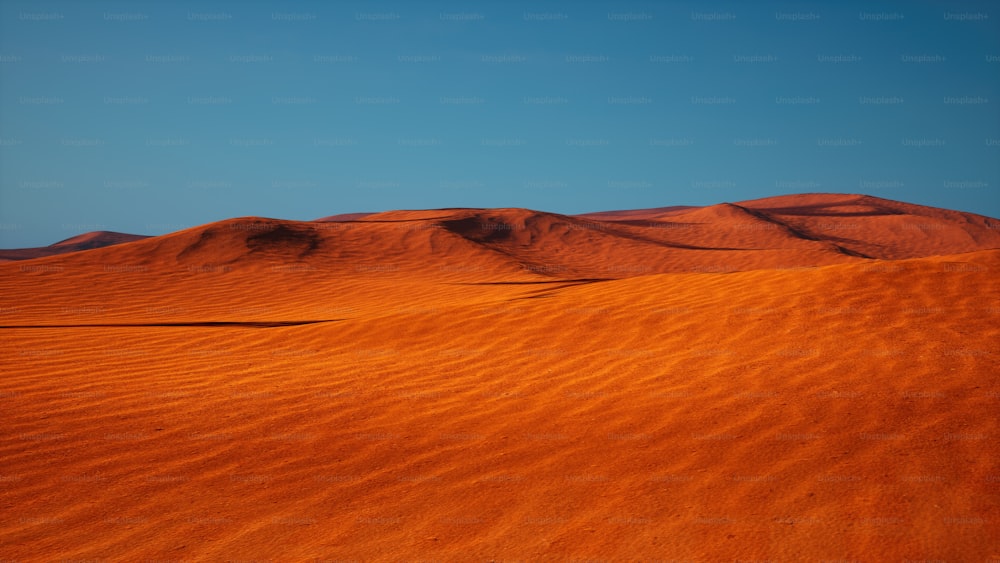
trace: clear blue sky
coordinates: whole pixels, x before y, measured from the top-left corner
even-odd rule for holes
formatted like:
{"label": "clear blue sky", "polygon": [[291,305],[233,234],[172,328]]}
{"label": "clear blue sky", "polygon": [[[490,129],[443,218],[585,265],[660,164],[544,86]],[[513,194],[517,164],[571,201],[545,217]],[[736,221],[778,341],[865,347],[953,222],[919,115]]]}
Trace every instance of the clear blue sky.
{"label": "clear blue sky", "polygon": [[499,0],[474,2],[106,2],[0,2],[0,247],[42,246],[90,229],[156,234],[230,217],[255,215],[305,220],[338,213],[408,208],[517,206],[566,213],[685,204],[698,205],[801,192],[857,192],[1000,217],[1000,6],[992,2],[520,2]]}

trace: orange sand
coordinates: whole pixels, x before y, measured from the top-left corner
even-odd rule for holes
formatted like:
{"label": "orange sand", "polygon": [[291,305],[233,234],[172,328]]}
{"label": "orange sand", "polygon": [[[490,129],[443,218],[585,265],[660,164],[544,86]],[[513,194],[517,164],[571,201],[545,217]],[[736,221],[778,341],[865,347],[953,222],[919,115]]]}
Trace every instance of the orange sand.
{"label": "orange sand", "polygon": [[380,213],[345,222],[303,223],[241,218],[111,247],[0,265],[0,559],[26,561],[62,559],[232,561],[240,560],[475,561],[987,560],[1000,558],[1000,457],[998,449],[1000,306],[1000,234],[993,219],[859,196],[805,195],[691,209],[569,217],[524,210],[450,210]]}

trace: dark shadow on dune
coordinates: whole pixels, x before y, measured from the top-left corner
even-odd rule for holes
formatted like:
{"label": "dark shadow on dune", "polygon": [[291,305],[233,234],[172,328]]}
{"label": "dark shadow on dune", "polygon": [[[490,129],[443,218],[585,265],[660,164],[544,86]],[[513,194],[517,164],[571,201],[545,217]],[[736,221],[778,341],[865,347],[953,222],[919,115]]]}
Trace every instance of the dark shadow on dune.
{"label": "dark shadow on dune", "polygon": [[[844,202],[835,204],[821,204],[805,206],[783,207],[779,207],[767,208],[763,207],[754,209],[762,212],[783,215],[838,217],[855,217],[870,216],[903,215],[907,214],[906,212],[865,202]],[[865,211],[844,211],[830,210],[830,208],[846,205],[857,205],[857,204],[875,207],[876,209]]]}
{"label": "dark shadow on dune", "polygon": [[208,244],[215,236],[215,232],[211,229],[206,229],[200,233],[197,240],[190,244],[178,253],[177,260],[183,260],[188,256],[192,254]]}
{"label": "dark shadow on dune", "polygon": [[571,284],[576,285],[586,283],[590,283],[608,281],[612,281],[617,278],[581,278],[579,279],[559,279],[539,281],[507,281],[485,282],[459,282],[451,284],[453,285],[527,285],[550,284]]}
{"label": "dark shadow on dune", "polygon": [[307,257],[318,249],[321,243],[321,236],[311,229],[296,229],[283,224],[279,224],[270,230],[252,234],[246,238],[246,247],[252,251],[261,251],[273,248],[284,251],[289,248],[296,248],[299,252],[298,258]]}
{"label": "dark shadow on dune", "polygon": [[441,227],[453,233],[475,242],[486,243],[502,241],[510,238],[513,227],[500,221],[474,216],[465,218],[440,221]]}
{"label": "dark shadow on dune", "polygon": [[748,250],[744,248],[726,247],[707,247],[669,241],[659,240],[632,233],[609,228],[604,231],[609,234],[638,242],[650,244],[665,248],[688,250],[719,251],[733,251]]}

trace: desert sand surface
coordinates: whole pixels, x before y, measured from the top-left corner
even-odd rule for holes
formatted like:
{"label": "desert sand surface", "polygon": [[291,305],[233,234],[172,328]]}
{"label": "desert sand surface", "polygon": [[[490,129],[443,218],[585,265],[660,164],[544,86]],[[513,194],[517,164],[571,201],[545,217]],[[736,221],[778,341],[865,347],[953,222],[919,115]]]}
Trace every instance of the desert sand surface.
{"label": "desert sand surface", "polygon": [[308,223],[262,218],[233,219],[113,246],[0,264],[0,560],[201,561],[1000,561],[1000,275],[1000,220],[860,195],[808,194],[692,208],[665,208],[569,216],[524,209],[457,209],[383,212]]}

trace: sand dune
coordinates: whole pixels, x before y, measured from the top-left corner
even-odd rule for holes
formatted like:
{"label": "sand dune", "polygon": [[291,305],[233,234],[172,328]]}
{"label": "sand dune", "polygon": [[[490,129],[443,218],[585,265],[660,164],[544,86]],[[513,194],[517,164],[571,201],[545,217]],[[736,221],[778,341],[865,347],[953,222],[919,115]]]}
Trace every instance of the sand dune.
{"label": "sand dune", "polygon": [[981,561],[1000,558],[1000,458],[996,445],[1000,404],[999,244],[994,219],[859,196],[806,195],[599,219],[518,209],[464,209],[382,213],[330,223],[235,219],[111,247],[0,265],[0,326],[0,354],[0,557],[19,561],[79,560],[634,561],[666,560],[883,561],[918,560]]}
{"label": "sand dune", "polygon": [[657,208],[628,210],[604,211],[580,214],[575,216],[580,218],[610,221],[621,221],[650,219],[656,217],[661,217],[673,214],[678,214],[693,209],[697,209],[697,206],[670,206]]}
{"label": "sand dune", "polygon": [[105,247],[143,239],[148,237],[144,235],[139,235],[106,231],[94,231],[72,237],[45,247],[14,249],[0,249],[0,261],[9,260],[24,260],[73,252],[90,249]]}
{"label": "sand dune", "polygon": [[[231,219],[125,244],[0,266],[0,295],[10,298],[0,306],[16,308],[4,324],[66,324],[127,322],[244,322],[268,317],[279,320],[329,320],[400,309],[437,307],[479,298],[482,284],[500,282],[555,282],[580,279],[617,279],[663,273],[727,273],[760,269],[789,269],[961,253],[1000,247],[998,220],[861,196],[827,194],[777,198],[652,214],[645,220],[602,221],[522,209],[463,209],[384,212],[354,220],[331,222],[300,222],[258,218]],[[67,283],[79,288],[99,284],[99,290],[82,292],[67,289]],[[389,283],[394,299],[379,299]],[[513,284],[501,290],[516,293],[524,288]]]}
{"label": "sand dune", "polygon": [[341,214],[323,217],[315,220],[317,222],[336,222],[353,221],[361,219],[374,213],[347,213],[345,214]]}
{"label": "sand dune", "polygon": [[[561,277],[565,274],[610,275],[700,271],[717,266],[737,270],[796,266],[805,250],[810,265],[838,263],[855,258],[899,259],[965,252],[1000,247],[1000,221],[977,215],[858,195],[840,194],[806,194],[700,207],[681,206],[569,216],[521,209],[446,209],[344,214],[307,222],[254,218],[232,219],[155,238],[151,245],[169,244],[177,252],[178,264],[187,265],[200,255],[199,247],[209,248],[207,258],[219,258],[214,254],[221,245],[235,251],[225,257],[230,262],[240,262],[246,253],[261,257],[270,247],[278,251],[270,255],[283,263],[313,252],[330,264],[328,246],[347,247],[365,243],[364,254],[395,259],[400,249],[407,250],[402,258],[420,266],[424,252],[443,258],[454,258],[454,234],[476,245],[479,251],[505,254],[526,270]],[[43,248],[0,251],[2,257],[22,259],[103,247],[148,237],[98,231],[85,234]],[[295,244],[306,246],[285,254]],[[643,265],[621,263],[623,258]],[[103,258],[88,256],[88,263]],[[467,259],[466,251],[457,257]]]}
{"label": "sand dune", "polygon": [[973,214],[917,205],[867,196],[831,196],[827,194],[816,194],[809,196],[783,196],[743,202],[742,206],[752,209],[800,231],[807,236],[834,241],[849,250],[880,259],[912,258],[931,255],[973,251],[984,248],[995,248],[1000,234],[1000,220]]}

